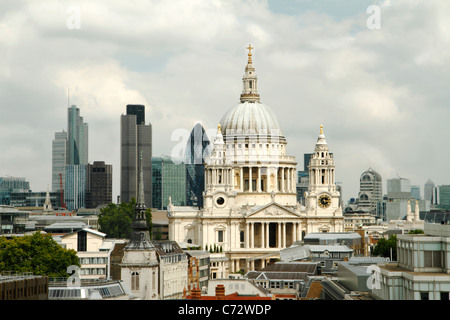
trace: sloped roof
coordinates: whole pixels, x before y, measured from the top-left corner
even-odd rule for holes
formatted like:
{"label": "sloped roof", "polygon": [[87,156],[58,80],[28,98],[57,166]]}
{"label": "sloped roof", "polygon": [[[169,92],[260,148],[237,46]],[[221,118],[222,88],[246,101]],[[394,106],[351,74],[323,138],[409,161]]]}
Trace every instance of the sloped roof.
{"label": "sloped roof", "polygon": [[278,263],[271,264],[266,267],[260,271],[271,272],[302,272],[310,274],[315,274],[317,271],[317,263],[305,262],[298,262],[282,263],[276,262]]}

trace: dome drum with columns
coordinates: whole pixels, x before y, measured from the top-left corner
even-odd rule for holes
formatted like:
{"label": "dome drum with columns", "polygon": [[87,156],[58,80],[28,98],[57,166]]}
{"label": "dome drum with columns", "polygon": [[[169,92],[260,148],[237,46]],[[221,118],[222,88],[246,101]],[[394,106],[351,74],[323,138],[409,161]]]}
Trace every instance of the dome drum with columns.
{"label": "dome drum with columns", "polygon": [[169,238],[180,243],[190,243],[204,248],[214,246],[221,247],[228,262],[228,272],[233,272],[264,267],[270,260],[279,258],[279,251],[302,239],[305,234],[312,232],[343,232],[343,218],[339,203],[339,195],[334,182],[334,160],[328,150],[322,126],[310,165],[310,173],[312,177],[306,199],[306,207],[298,203],[296,188],[297,173],[295,157],[287,155],[287,141],[275,116],[271,109],[260,102],[256,74],[252,59],[251,46],[249,46],[248,60],[243,79],[243,90],[240,97],[240,102],[225,113],[218,126],[210,157],[205,164],[205,190],[203,194],[204,202],[203,208],[168,206]]}

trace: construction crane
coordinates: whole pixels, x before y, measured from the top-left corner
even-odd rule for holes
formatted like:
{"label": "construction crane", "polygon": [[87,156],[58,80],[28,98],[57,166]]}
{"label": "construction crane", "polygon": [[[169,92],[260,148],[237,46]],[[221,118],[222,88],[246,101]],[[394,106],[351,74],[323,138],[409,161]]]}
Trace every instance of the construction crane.
{"label": "construction crane", "polygon": [[64,202],[64,194],[62,182],[62,175],[61,172],[59,175],[60,179],[60,201],[62,208],[66,209],[66,204]]}

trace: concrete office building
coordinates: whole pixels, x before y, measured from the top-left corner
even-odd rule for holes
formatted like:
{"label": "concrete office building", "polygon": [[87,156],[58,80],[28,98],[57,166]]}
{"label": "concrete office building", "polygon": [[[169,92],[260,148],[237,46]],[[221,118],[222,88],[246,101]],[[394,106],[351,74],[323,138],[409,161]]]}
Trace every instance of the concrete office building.
{"label": "concrete office building", "polygon": [[398,262],[387,263],[379,265],[375,275],[375,280],[373,288],[373,294],[379,298],[385,300],[449,300],[450,286],[450,225],[446,224],[425,223],[424,228],[424,234],[405,234],[397,236],[397,252]]}
{"label": "concrete office building", "polygon": [[375,213],[376,211],[377,203],[382,200],[382,178],[380,174],[371,168],[362,173],[360,179],[360,190],[358,196],[358,208],[363,210],[367,212]]}
{"label": "concrete office building", "polygon": [[152,128],[151,124],[145,124],[145,105],[127,105],[126,114],[121,116],[121,169],[120,192],[120,202],[130,202],[132,198],[137,199],[138,183],[138,164],[139,158],[142,154],[143,160],[143,171],[145,191],[145,205],[151,209],[152,205]]}

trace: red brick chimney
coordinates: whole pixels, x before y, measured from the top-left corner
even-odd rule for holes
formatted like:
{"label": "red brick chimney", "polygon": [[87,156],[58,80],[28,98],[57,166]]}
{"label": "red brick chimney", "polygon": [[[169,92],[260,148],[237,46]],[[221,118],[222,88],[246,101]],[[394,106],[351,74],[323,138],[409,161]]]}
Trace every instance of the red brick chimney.
{"label": "red brick chimney", "polygon": [[197,288],[195,288],[191,290],[191,299],[196,300],[200,300],[201,298],[201,289]]}
{"label": "red brick chimney", "polygon": [[217,285],[216,290],[216,300],[224,300],[225,294],[225,289],[224,285]]}

